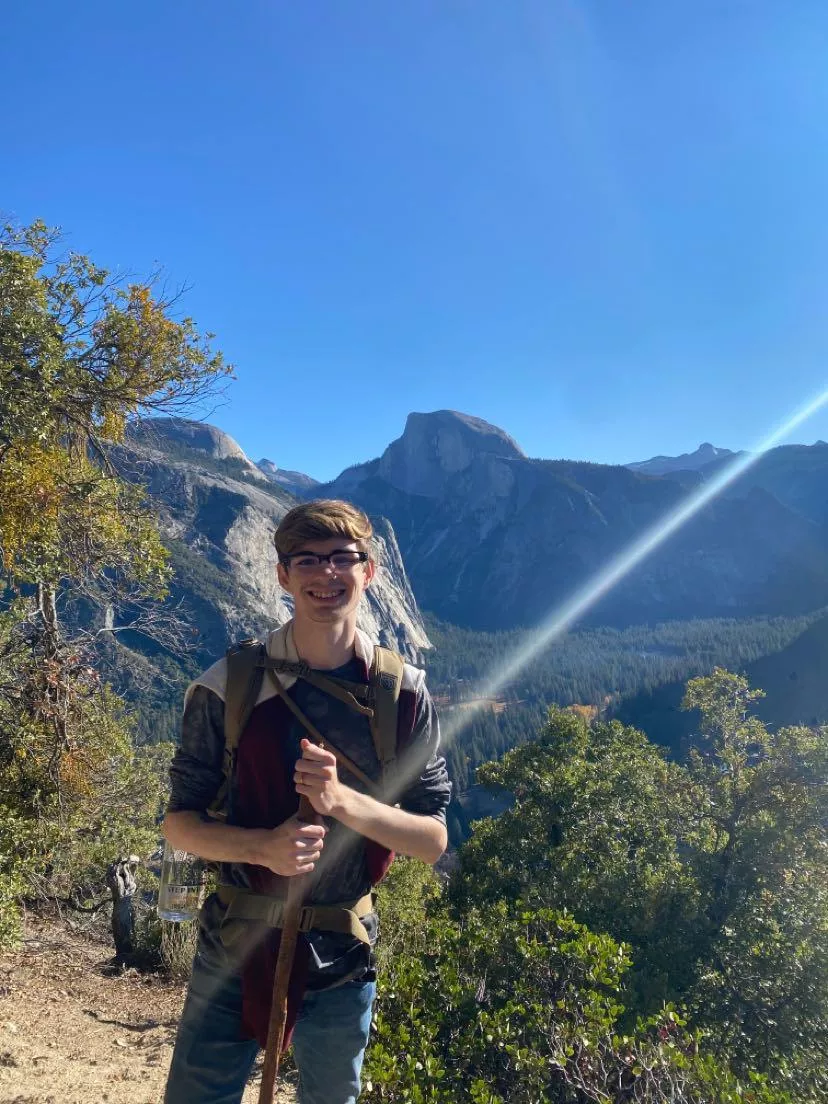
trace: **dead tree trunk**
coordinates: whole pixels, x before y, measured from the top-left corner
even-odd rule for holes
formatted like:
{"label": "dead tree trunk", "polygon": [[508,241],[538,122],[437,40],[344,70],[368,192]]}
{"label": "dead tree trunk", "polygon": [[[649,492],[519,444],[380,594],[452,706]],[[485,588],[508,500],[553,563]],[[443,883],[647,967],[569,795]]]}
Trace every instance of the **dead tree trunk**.
{"label": "dead tree trunk", "polygon": [[117,958],[123,960],[128,958],[134,953],[135,947],[134,940],[135,922],[134,898],[137,888],[135,873],[140,860],[137,855],[124,858],[120,858],[108,866],[106,876],[106,882],[112,894],[113,903],[112,910],[112,930]]}

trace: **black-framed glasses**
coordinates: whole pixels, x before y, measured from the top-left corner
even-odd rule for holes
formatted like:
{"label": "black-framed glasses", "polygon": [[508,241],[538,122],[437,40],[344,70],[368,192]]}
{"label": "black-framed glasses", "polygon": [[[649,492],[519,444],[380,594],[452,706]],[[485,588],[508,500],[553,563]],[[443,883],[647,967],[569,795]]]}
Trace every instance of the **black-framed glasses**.
{"label": "black-framed glasses", "polygon": [[366,551],[354,550],[335,550],[328,554],[319,554],[302,551],[280,557],[282,563],[289,568],[294,568],[300,571],[311,571],[327,563],[334,569],[342,571],[351,569],[369,560],[369,555]]}

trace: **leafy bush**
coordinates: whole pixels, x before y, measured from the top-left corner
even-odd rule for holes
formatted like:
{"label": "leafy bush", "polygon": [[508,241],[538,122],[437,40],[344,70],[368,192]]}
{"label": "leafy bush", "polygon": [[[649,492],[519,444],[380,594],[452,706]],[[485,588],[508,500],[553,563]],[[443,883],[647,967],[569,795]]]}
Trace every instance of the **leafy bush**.
{"label": "leafy bush", "polygon": [[741,1083],[725,1066],[703,1053],[704,1036],[688,1031],[681,1018],[669,1007],[628,1033],[618,1031],[622,980],[629,965],[628,950],[606,935],[594,934],[564,913],[499,902],[485,913],[470,911],[459,925],[440,907],[432,908],[421,930],[426,948],[422,954],[403,955],[391,979],[381,983],[373,1039],[367,1055],[364,1076],[366,1101],[417,1104],[571,1104],[631,1101],[679,1104],[782,1104],[793,1099],[769,1088],[762,1077],[752,1076]]}
{"label": "leafy bush", "polygon": [[19,900],[55,899],[84,905],[102,897],[108,864],[122,854],[148,855],[155,847],[171,749],[170,744],[134,749],[131,740],[131,719],[122,702],[76,657],[55,657],[47,670],[65,678],[66,691],[62,701],[62,727],[57,729],[47,712],[32,705],[42,699],[43,661],[26,632],[25,605],[20,603],[0,618],[0,681],[15,688],[15,694],[0,694],[0,942],[7,947],[18,938]]}
{"label": "leafy bush", "polygon": [[377,888],[377,908],[382,936],[377,945],[377,968],[382,977],[393,982],[394,972],[403,955],[416,955],[426,951],[428,934],[424,920],[426,907],[440,897],[442,883],[432,867],[416,859],[397,857],[385,878]]}
{"label": "leafy bush", "polygon": [[555,710],[539,739],[480,769],[481,782],[511,790],[516,805],[497,819],[479,822],[448,893],[458,925],[469,909],[484,911],[521,895],[532,908],[563,907],[594,931],[605,931],[629,946],[633,965],[622,983],[621,1031],[631,1031],[640,1017],[657,1016],[666,1001],[682,1008],[694,1030],[707,1032],[707,1048],[745,1080],[759,1072],[800,1103],[825,1100],[828,1042],[828,743],[825,732],[793,726],[773,732],[751,713],[757,695],[742,677],[720,670],[689,683],[686,705],[701,711],[701,730],[686,764],[672,763],[641,734],[616,722],[590,721],[578,712]]}
{"label": "leafy bush", "polygon": [[17,815],[5,805],[0,804],[0,949],[15,948],[19,943],[21,934],[19,902],[30,889],[29,879],[37,873],[39,856],[38,846],[40,834],[35,824]]}

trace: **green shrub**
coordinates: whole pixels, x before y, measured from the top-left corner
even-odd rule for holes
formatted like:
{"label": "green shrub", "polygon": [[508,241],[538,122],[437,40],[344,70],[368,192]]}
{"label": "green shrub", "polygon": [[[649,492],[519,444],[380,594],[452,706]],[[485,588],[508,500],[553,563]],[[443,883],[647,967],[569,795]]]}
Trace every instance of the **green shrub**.
{"label": "green shrub", "polygon": [[0,803],[0,950],[13,949],[19,945],[21,934],[20,900],[26,895],[32,877],[37,872],[38,846],[43,837],[37,826],[18,816],[4,805]]}
{"label": "green shrub", "polygon": [[792,1098],[770,1089],[759,1075],[740,1082],[726,1067],[704,1053],[704,1037],[690,1031],[670,1007],[625,1035],[618,1031],[621,986],[629,961],[627,949],[605,935],[596,935],[563,913],[500,903],[485,914],[473,912],[456,925],[440,907],[434,908],[422,927],[426,948],[422,954],[401,954],[392,979],[381,982],[372,1041],[367,1054],[364,1074],[366,1102],[391,1104],[572,1104],[625,1101],[684,1104],[792,1104]]}

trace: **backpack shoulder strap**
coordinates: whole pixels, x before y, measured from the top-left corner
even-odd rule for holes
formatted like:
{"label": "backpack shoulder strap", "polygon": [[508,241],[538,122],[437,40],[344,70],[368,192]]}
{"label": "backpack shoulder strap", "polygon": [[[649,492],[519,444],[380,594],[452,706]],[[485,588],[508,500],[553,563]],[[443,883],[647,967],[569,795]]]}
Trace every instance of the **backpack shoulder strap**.
{"label": "backpack shoulder strap", "polygon": [[373,693],[373,716],[371,720],[371,730],[375,748],[385,778],[392,777],[396,766],[397,748],[398,705],[404,670],[404,661],[398,653],[375,644],[369,678]]}
{"label": "backpack shoulder strap", "polygon": [[261,642],[253,639],[243,641],[228,650],[226,657],[227,667],[227,679],[225,695],[225,748],[235,753],[242,732],[257,701],[262,684],[264,672],[261,662],[265,654],[265,645]]}
{"label": "backpack shoulder strap", "polygon": [[208,811],[212,816],[223,819],[227,814],[227,805],[230,783],[235,765],[236,753],[240,737],[256,703],[262,685],[264,670],[261,662],[265,654],[265,645],[258,640],[248,639],[240,642],[226,652],[227,677],[224,704],[224,732],[225,736],[222,783]]}

